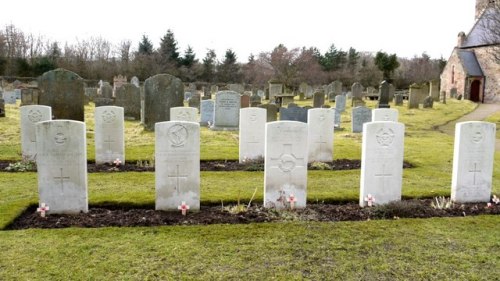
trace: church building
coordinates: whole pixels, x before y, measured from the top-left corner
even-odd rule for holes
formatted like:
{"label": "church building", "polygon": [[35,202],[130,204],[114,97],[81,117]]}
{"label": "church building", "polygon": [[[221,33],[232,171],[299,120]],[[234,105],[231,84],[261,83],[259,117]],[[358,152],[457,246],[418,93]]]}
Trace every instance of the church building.
{"label": "church building", "polygon": [[469,33],[459,32],[457,46],[454,48],[440,77],[441,81],[440,89],[442,94],[446,94],[449,97],[457,97],[461,95],[464,99],[482,103],[500,103],[500,0],[476,0],[476,4],[475,23]]}

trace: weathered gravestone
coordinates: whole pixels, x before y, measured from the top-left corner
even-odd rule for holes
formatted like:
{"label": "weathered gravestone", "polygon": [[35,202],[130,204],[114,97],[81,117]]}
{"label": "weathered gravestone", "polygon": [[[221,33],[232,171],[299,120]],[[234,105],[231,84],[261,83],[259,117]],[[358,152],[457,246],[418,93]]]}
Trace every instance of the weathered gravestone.
{"label": "weathered gravestone", "polygon": [[458,90],[456,89],[458,88],[451,88],[450,91],[450,98],[454,98],[457,97]]}
{"label": "weathered gravestone", "polygon": [[239,122],[240,98],[240,94],[236,92],[230,91],[221,91],[216,94],[216,98],[214,112],[214,123],[211,129],[214,130],[238,130]]}
{"label": "weathered gravestone", "polygon": [[377,205],[387,204],[392,201],[400,201],[402,189],[402,177],[404,146],[404,124],[395,122],[383,121],[378,122],[371,122],[363,124],[362,153],[361,168],[360,191],[359,203],[361,207],[366,206],[370,197],[374,198]]}
{"label": "weathered gravestone", "polygon": [[341,94],[336,96],[335,97],[335,109],[340,113],[344,112],[345,111],[346,101],[346,96],[345,96]]}
{"label": "weathered gravestone", "polygon": [[314,109],[308,110],[308,163],[317,162],[329,162],[333,161],[333,142],[334,120],[334,116],[335,112],[326,108],[319,109]]}
{"label": "weathered gravestone", "polygon": [[197,112],[198,112],[200,108],[201,96],[199,93],[196,93],[192,95],[191,98],[188,99],[188,106],[192,108],[195,108]]}
{"label": "weathered gravestone", "polygon": [[19,89],[14,89],[15,96],[16,100],[20,100],[21,98],[21,91],[23,90]]}
{"label": "weathered gravestone", "polygon": [[39,101],[39,105],[46,105],[51,107],[54,119],[66,119],[82,121],[84,120],[84,88],[83,79],[75,73],[64,69],[59,68],[45,73],[39,78],[39,90],[40,88]]}
{"label": "weathered gravestone", "polygon": [[130,83],[125,83],[127,84],[123,84],[115,90],[115,99],[114,103],[116,106],[123,107],[124,111],[124,116],[127,118],[132,118],[135,120],[140,120],[141,103],[140,92],[140,88]]}
{"label": "weathered gravestone", "polygon": [[28,88],[26,89],[22,89],[21,92],[21,106],[30,105],[37,105],[38,103],[39,90],[38,89]]}
{"label": "weathered gravestone", "polygon": [[209,86],[203,86],[202,89],[203,93],[202,100],[206,100],[211,99],[211,95],[210,88]]}
{"label": "weathered gravestone", "polygon": [[13,91],[5,91],[4,93],[3,91],[3,95],[4,103],[7,104],[16,104],[16,93]]}
{"label": "weathered gravestone", "polygon": [[124,130],[124,110],[122,107],[112,106],[103,106],[95,108],[95,155],[96,164],[102,164],[107,163],[112,164],[117,158],[123,163],[125,163],[125,153]]}
{"label": "weathered gravestone", "polygon": [[5,113],[5,103],[3,99],[1,97],[0,99],[0,117],[4,117],[6,116]]}
{"label": "weathered gravestone", "polygon": [[334,128],[341,129],[341,113],[337,111],[334,109],[329,109],[334,111]]}
{"label": "weathered gravestone", "polygon": [[275,104],[262,104],[257,107],[266,109],[267,115],[267,122],[272,122],[277,121],[278,108],[277,107]]}
{"label": "weathered gravestone", "polygon": [[425,83],[421,85],[419,97],[419,104],[423,104],[425,99],[429,96],[429,85],[426,83]]}
{"label": "weathered gravestone", "polygon": [[241,108],[245,108],[250,107],[250,96],[246,95],[241,95],[240,98],[240,104]]}
{"label": "weathered gravestone", "polygon": [[139,88],[140,86],[140,82],[138,78],[139,77],[133,76],[130,81],[130,84],[134,85]]}
{"label": "weathered gravestone", "polygon": [[260,96],[256,94],[252,94],[250,97],[250,105],[253,107],[255,107],[261,104],[262,102],[262,100]]}
{"label": "weathered gravestone", "polygon": [[200,210],[200,129],[199,124],[193,122],[173,121],[164,122],[156,123],[155,128],[156,141],[155,142],[155,175],[156,197],[155,206],[156,210],[177,210],[183,201],[189,206],[190,210]]}
{"label": "weathered gravestone", "polygon": [[435,80],[431,80],[433,81],[430,81],[430,91],[429,95],[432,97],[433,101],[439,101],[439,81]]}
{"label": "weathered gravestone", "polygon": [[108,106],[113,106],[114,104],[114,99],[110,98],[96,97],[94,100],[95,107]]}
{"label": "weathered gravestone", "polygon": [[280,121],[297,121],[307,123],[307,113],[308,109],[300,107],[292,107],[290,108],[281,108],[280,111]]}
{"label": "weathered gravestone", "polygon": [[351,86],[352,98],[352,102],[351,106],[354,107],[358,106],[362,106],[366,103],[363,100],[363,87],[360,83],[356,82]]}
{"label": "weathered gravestone", "polygon": [[111,99],[113,98],[113,88],[110,84],[109,82],[105,82],[101,83],[98,93],[98,95],[100,98]]}
{"label": "weathered gravestone", "polygon": [[296,199],[295,206],[299,208],[306,208],[307,192],[307,165],[308,161],[307,148],[307,142],[308,126],[306,123],[291,121],[280,121],[266,124],[266,132],[264,184],[264,206],[268,208],[284,209],[289,205],[287,199],[293,197]]}
{"label": "weathered gravestone", "polygon": [[408,108],[409,109],[418,109],[419,107],[419,103],[420,87],[416,84],[412,84],[409,89]]}
{"label": "weathered gravestone", "polygon": [[328,93],[329,101],[335,101],[336,96],[342,94],[342,81],[341,83],[338,79],[330,84],[329,92],[326,93]]}
{"label": "weathered gravestone", "polygon": [[380,108],[382,109],[376,108],[378,109],[374,109],[371,111],[372,117],[371,121],[373,122],[378,121],[387,121],[398,122],[398,117],[399,113],[398,110],[394,109],[386,108]]}
{"label": "weathered gravestone", "polygon": [[239,139],[239,162],[242,163],[248,160],[253,160],[261,158],[264,156],[266,114],[266,110],[262,108],[245,108],[240,110]]}
{"label": "weathered gravestone", "polygon": [[201,100],[200,113],[200,125],[204,126],[213,124],[214,116],[214,101],[212,100],[203,100],[202,102]]}
{"label": "weathered gravestone", "polygon": [[87,166],[86,134],[85,123],[71,120],[55,120],[40,122],[36,124],[37,154],[36,159],[38,175],[39,202],[47,204],[50,208],[50,213],[56,214],[88,212]]}
{"label": "weathered gravestone", "polygon": [[378,108],[389,108],[390,94],[389,95],[390,88],[389,84],[387,81],[383,81],[380,85],[379,90],[378,104]]}
{"label": "weathered gravestone", "polygon": [[369,108],[363,106],[359,106],[352,109],[351,116],[351,132],[354,133],[358,133],[363,132],[363,124],[372,121],[372,110]]}
{"label": "weathered gravestone", "polygon": [[393,84],[389,84],[389,101],[393,101],[395,93],[395,86]]}
{"label": "weathered gravestone", "polygon": [[403,95],[401,94],[395,94],[394,97],[394,102],[396,106],[400,106],[403,105]]}
{"label": "weathered gravestone", "polygon": [[21,135],[21,146],[23,159],[35,160],[37,152],[36,149],[36,124],[39,122],[51,120],[52,117],[51,108],[47,106],[35,105],[29,105],[25,106],[21,106],[20,109]]}
{"label": "weathered gravestone", "polygon": [[228,90],[231,91],[239,93],[239,94],[243,94],[244,90],[244,86],[240,84],[228,84]]}
{"label": "weathered gravestone", "polygon": [[269,81],[269,95],[268,99],[271,100],[275,100],[275,96],[280,95],[283,93],[283,85],[281,82],[273,80]]}
{"label": "weathered gravestone", "polygon": [[154,130],[154,124],[156,123],[170,120],[170,108],[173,107],[183,106],[183,99],[184,87],[180,79],[168,74],[159,74],[146,79],[144,86],[144,125],[147,130]]}
{"label": "weathered gravestone", "polygon": [[299,106],[297,104],[292,102],[293,103],[289,103],[287,106],[288,108],[297,107]]}
{"label": "weathered gravestone", "polygon": [[84,88],[84,94],[88,99],[90,101],[94,102],[94,101],[98,94],[98,89],[96,88],[92,88],[86,87],[88,88]]}
{"label": "weathered gravestone", "polygon": [[315,92],[313,96],[313,107],[316,108],[320,108],[324,105],[325,101],[325,96],[323,92]]}
{"label": "weathered gravestone", "polygon": [[433,104],[434,100],[433,100],[432,96],[428,96],[424,99],[423,104],[423,108],[433,108]]}
{"label": "weathered gravestone", "polygon": [[469,202],[489,202],[491,197],[493,169],[494,164],[496,124],[487,122],[474,121],[457,123],[455,127],[455,137],[451,195],[451,200],[462,203]]}
{"label": "weathered gravestone", "polygon": [[174,107],[170,108],[170,120],[173,121],[183,121],[194,122],[198,122],[198,111],[196,108],[188,107],[184,107],[180,106],[182,107]]}

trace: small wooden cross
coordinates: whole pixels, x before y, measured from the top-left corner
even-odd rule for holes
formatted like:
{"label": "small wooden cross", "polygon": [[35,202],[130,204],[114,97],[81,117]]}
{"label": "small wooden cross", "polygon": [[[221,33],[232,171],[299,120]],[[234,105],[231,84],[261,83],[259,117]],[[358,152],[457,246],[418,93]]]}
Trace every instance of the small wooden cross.
{"label": "small wooden cross", "polygon": [[365,201],[367,202],[367,206],[370,207],[372,207],[375,201],[374,195],[373,197],[371,194],[368,194],[366,198],[365,196]]}
{"label": "small wooden cross", "polygon": [[41,216],[42,217],[44,218],[46,214],[47,211],[49,211],[49,206],[44,203],[41,203],[41,205],[38,209],[37,207],[37,212],[39,212]]}
{"label": "small wooden cross", "polygon": [[190,207],[188,207],[190,206],[186,204],[185,201],[182,201],[181,205],[179,206],[178,207],[179,210],[181,210],[183,216],[185,216],[187,213],[187,209],[188,211]]}
{"label": "small wooden cross", "polygon": [[297,200],[295,196],[293,195],[295,194],[290,194],[290,195],[287,199],[287,200],[290,204],[290,208],[293,209],[295,204],[296,201],[297,203]]}

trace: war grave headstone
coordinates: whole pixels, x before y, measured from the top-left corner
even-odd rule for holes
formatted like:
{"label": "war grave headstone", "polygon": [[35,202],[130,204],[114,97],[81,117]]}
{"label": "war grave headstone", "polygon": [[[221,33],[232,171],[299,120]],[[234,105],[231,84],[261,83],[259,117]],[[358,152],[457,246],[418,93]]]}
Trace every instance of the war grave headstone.
{"label": "war grave headstone", "polygon": [[39,202],[50,206],[50,214],[67,214],[84,212],[88,212],[87,166],[86,134],[85,123],[79,121],[67,120],[54,120],[36,123],[37,153],[36,157],[38,180]]}
{"label": "war grave headstone", "polygon": [[318,109],[314,109],[308,110],[308,163],[317,162],[329,162],[333,161],[333,142],[334,120],[334,116],[335,112],[329,109],[324,108]]}
{"label": "war grave headstone", "polygon": [[182,107],[171,107],[170,110],[170,120],[173,121],[183,121],[194,122],[198,122],[198,111],[196,108],[188,107],[184,107],[180,106]]}
{"label": "war grave headstone", "polygon": [[216,94],[216,97],[214,111],[214,123],[211,128],[213,130],[238,130],[239,122],[240,98],[240,94],[236,92],[232,91],[221,91]]}
{"label": "war grave headstone", "polygon": [[335,107],[336,111],[340,112],[341,113],[345,111],[346,101],[346,96],[345,96],[341,94],[336,96],[335,97]]}
{"label": "war grave headstone", "polygon": [[386,204],[392,201],[400,201],[402,190],[402,179],[404,144],[404,124],[395,122],[385,121],[380,121],[376,122],[370,122],[363,125],[361,170],[359,203],[361,207],[366,206],[369,200],[375,200],[376,205],[381,205]]}
{"label": "war grave headstone", "polygon": [[248,160],[253,160],[258,159],[264,156],[265,136],[265,126],[267,117],[266,114],[266,110],[262,108],[244,108],[240,110],[239,139],[239,162],[242,163]]}
{"label": "war grave headstone", "polygon": [[39,78],[39,87],[40,91],[39,96],[39,104],[49,106],[52,108],[53,119],[66,119],[82,121],[84,120],[84,88],[83,79],[75,73],[64,69],[58,69],[46,72]]}
{"label": "war grave headstone", "polygon": [[179,121],[169,121],[165,122],[156,123],[155,128],[155,185],[156,193],[155,210],[177,210],[180,205],[184,202],[189,206],[190,210],[200,210],[200,128],[198,123]]}
{"label": "war grave headstone", "polygon": [[330,84],[330,88],[328,94],[329,101],[335,101],[335,97],[342,94],[342,82],[338,81],[340,80],[336,80]]}
{"label": "war grave headstone", "polygon": [[158,74],[147,79],[144,83],[144,125],[147,130],[154,130],[155,123],[166,121],[170,121],[170,107],[176,107],[183,106],[183,101],[184,87],[180,79],[168,74]]}
{"label": "war grave headstone", "polygon": [[245,108],[250,107],[250,96],[246,95],[241,95],[240,98],[240,104],[241,108]]}
{"label": "war grave headstone", "polygon": [[434,101],[439,101],[439,93],[440,95],[439,86],[439,81],[435,80],[431,80],[430,83],[430,93],[429,93],[433,100]]}
{"label": "war grave headstone", "polygon": [[423,108],[433,108],[433,104],[434,100],[433,100],[432,96],[428,96],[424,99],[423,104]]}
{"label": "war grave headstone", "polygon": [[390,106],[389,107],[390,95],[389,97],[390,86],[388,82],[387,81],[383,81],[380,85],[379,90],[378,104],[378,108],[389,108]]}
{"label": "war grave headstone", "polygon": [[373,122],[378,121],[387,121],[398,122],[398,118],[399,112],[397,109],[383,108],[376,108],[378,109],[373,109],[371,112],[372,117],[371,121]]}
{"label": "war grave headstone", "polygon": [[315,92],[313,96],[313,107],[316,108],[320,108],[324,105],[325,101],[325,96],[323,92]]}
{"label": "war grave headstone", "polygon": [[306,207],[307,195],[307,172],[308,154],[307,150],[308,126],[306,123],[291,121],[280,121],[266,124],[265,139],[265,159],[264,182],[264,206],[269,208],[283,209],[289,207],[287,199],[293,196],[296,200],[295,207],[302,208]]}
{"label": "war grave headstone", "polygon": [[140,88],[134,85],[129,83],[125,83],[115,90],[115,99],[114,103],[116,106],[123,107],[124,113],[125,118],[132,118],[135,120],[140,120],[141,103],[140,94]]}
{"label": "war grave headstone", "polygon": [[213,124],[214,116],[214,101],[212,100],[203,100],[202,102],[201,100],[200,113],[200,125],[204,126]]}
{"label": "war grave headstone", "polygon": [[95,108],[95,152],[95,158],[96,164],[113,163],[117,158],[123,163],[125,163],[125,153],[124,130],[124,110],[122,107],[112,106],[104,106]]}
{"label": "war grave headstone", "polygon": [[369,108],[363,106],[359,106],[352,109],[351,116],[351,132],[354,133],[359,133],[363,132],[363,124],[372,121],[372,110]]}
{"label": "war grave headstone", "polygon": [[298,107],[284,108],[283,106],[280,110],[280,121],[297,121],[307,123],[307,115],[308,109],[300,107],[296,106]]}
{"label": "war grave headstone", "polygon": [[351,106],[353,107],[366,105],[365,104],[365,102],[363,100],[363,87],[360,83],[356,82],[351,86],[352,98],[352,102]]}
{"label": "war grave headstone", "polygon": [[278,109],[276,105],[272,104],[262,104],[257,107],[266,109],[267,115],[267,122],[272,122],[277,121]]}
{"label": "war grave headstone", "polygon": [[491,197],[495,148],[496,128],[496,124],[487,122],[475,121],[457,123],[455,127],[455,137],[453,161],[451,196],[452,201],[461,203],[472,202],[489,202]]}
{"label": "war grave headstone", "polygon": [[420,87],[416,84],[412,84],[409,89],[408,108],[409,109],[418,109],[419,107],[419,103]]}
{"label": "war grave headstone", "polygon": [[39,122],[51,120],[52,117],[51,108],[47,106],[35,105],[20,106],[21,140],[21,148],[23,159],[35,160],[37,152],[36,149],[36,124]]}
{"label": "war grave headstone", "polygon": [[4,103],[7,104],[16,104],[16,95],[14,91],[5,91],[4,93],[3,91],[3,95]]}

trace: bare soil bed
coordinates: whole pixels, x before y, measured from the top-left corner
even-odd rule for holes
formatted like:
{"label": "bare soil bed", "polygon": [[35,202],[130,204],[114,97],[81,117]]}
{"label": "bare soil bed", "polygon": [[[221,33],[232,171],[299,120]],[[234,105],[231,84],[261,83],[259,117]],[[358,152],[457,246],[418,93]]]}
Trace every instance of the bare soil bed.
{"label": "bare soil bed", "polygon": [[36,206],[31,206],[6,229],[50,228],[83,227],[87,228],[108,227],[128,227],[174,225],[240,224],[267,222],[300,221],[336,222],[341,221],[360,221],[378,219],[448,217],[471,216],[484,214],[495,215],[500,215],[500,205],[492,204],[488,208],[485,203],[471,204],[456,204],[452,207],[447,209],[438,209],[431,207],[432,199],[412,199],[380,206],[360,208],[357,203],[333,204],[310,204],[304,209],[287,209],[281,210],[267,209],[255,204],[243,212],[238,213],[230,212],[228,207],[234,207],[235,205],[223,207],[219,206],[202,206],[199,212],[188,212],[186,216],[182,215],[180,211],[155,211],[153,207],[101,206],[91,206],[89,212],[72,215],[47,215],[44,219],[36,211]]}

